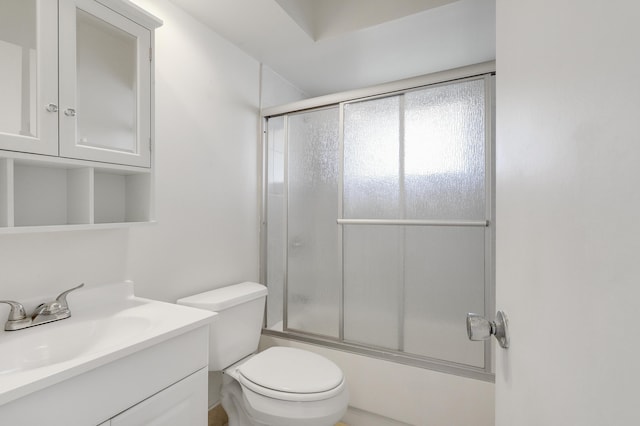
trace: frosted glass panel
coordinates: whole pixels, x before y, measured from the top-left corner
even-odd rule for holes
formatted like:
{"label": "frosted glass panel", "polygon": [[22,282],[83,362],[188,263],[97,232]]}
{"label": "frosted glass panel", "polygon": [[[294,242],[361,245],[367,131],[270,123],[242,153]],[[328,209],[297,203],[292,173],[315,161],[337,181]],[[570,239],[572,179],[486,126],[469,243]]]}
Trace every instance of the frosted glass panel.
{"label": "frosted glass panel", "polygon": [[284,117],[275,117],[268,120],[267,129],[267,180],[266,185],[267,195],[267,253],[267,286],[269,291],[267,313],[267,327],[281,331],[283,327],[283,311],[285,264],[285,219],[284,172],[284,148],[285,144]]}
{"label": "frosted glass panel", "polygon": [[465,319],[467,312],[474,312],[484,315],[485,269],[484,249],[485,245],[485,228],[425,227],[408,227],[406,235],[405,264],[405,321],[404,326],[405,352],[446,360],[484,368],[484,345],[469,341],[466,336]]}
{"label": "frosted glass panel", "polygon": [[37,82],[37,54],[36,4],[35,0],[3,0],[0,5],[0,132],[17,135],[30,136],[36,136],[37,126],[36,116]]}
{"label": "frosted glass panel", "polygon": [[77,116],[78,144],[133,153],[137,152],[137,38],[112,25],[78,9],[77,14],[77,39],[76,43],[77,53]]}
{"label": "frosted glass panel", "polygon": [[338,337],[341,282],[339,229],[335,223],[338,209],[338,172],[339,112],[338,107],[289,116],[288,134],[289,204],[288,219],[288,276],[287,280],[288,328],[334,337]]}
{"label": "frosted glass panel", "polygon": [[485,170],[484,80],[474,80],[410,92],[405,95],[405,169],[406,219],[485,219]]}
{"label": "frosted glass panel", "polygon": [[403,259],[402,228],[393,226],[382,227],[368,226],[344,226],[344,338],[349,341],[392,349],[399,349],[400,304],[401,300]]}
{"label": "frosted glass panel", "polygon": [[344,105],[344,218],[364,218],[387,219],[396,218],[400,215],[399,202],[399,142],[400,133],[399,98],[398,96]]}

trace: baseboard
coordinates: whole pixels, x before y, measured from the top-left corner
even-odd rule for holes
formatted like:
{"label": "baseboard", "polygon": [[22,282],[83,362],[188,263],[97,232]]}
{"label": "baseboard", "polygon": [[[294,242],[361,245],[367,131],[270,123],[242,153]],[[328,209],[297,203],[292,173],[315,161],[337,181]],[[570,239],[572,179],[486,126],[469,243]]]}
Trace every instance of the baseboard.
{"label": "baseboard", "polygon": [[369,412],[355,408],[349,407],[342,421],[345,426],[412,426],[405,423],[401,422]]}

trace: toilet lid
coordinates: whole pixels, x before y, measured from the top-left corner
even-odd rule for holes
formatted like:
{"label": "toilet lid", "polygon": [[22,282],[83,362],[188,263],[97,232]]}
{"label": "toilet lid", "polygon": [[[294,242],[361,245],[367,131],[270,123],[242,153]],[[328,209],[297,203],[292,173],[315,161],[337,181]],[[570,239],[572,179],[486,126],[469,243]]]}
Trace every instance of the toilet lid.
{"label": "toilet lid", "polygon": [[256,355],[238,367],[238,373],[245,379],[260,387],[284,393],[305,394],[312,394],[323,393],[335,389],[343,383],[343,374],[339,367],[329,360],[312,352],[288,347],[272,347]]}

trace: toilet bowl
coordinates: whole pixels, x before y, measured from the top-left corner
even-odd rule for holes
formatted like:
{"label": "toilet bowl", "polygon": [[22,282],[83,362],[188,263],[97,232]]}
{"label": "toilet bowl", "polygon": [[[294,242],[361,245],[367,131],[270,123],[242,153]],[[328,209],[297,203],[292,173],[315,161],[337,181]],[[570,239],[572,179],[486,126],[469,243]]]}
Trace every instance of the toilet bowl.
{"label": "toilet bowl", "polygon": [[348,391],[344,376],[339,367],[329,360],[313,352],[287,347],[271,347],[257,354],[267,292],[263,285],[245,282],[177,300],[179,304],[210,310],[218,313],[217,319],[210,325],[210,350],[209,371],[223,371],[222,404],[229,417],[229,426],[332,426],[342,418],[348,406]]}
{"label": "toilet bowl", "polygon": [[[227,401],[223,400],[223,408],[225,403],[240,405],[235,410],[242,410],[244,415],[253,422],[248,424],[294,426],[316,426],[333,425],[341,419],[348,404],[348,393],[342,372],[336,365],[324,358],[311,352],[293,348],[281,347],[272,347],[224,370],[225,378],[223,385],[223,399],[228,394]],[[242,393],[242,399],[238,394],[239,389]]]}

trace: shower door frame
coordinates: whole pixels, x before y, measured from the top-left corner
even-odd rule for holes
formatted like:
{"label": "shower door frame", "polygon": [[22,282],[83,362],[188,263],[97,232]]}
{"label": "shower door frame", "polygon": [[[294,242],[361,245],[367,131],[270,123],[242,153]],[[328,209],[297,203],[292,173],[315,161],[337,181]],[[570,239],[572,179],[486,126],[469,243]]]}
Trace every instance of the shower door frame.
{"label": "shower door frame", "polygon": [[[485,79],[485,221],[475,221],[395,220],[391,221],[375,220],[376,224],[386,225],[433,226],[453,225],[458,226],[485,226],[485,315],[491,316],[495,309],[495,175],[494,160],[495,134],[495,61],[483,63],[362,89],[314,98],[261,110],[260,133],[261,138],[260,179],[261,196],[260,201],[260,280],[267,284],[267,165],[268,161],[267,122],[269,118],[284,116],[284,204],[288,207],[288,114],[299,113],[333,107],[339,107],[339,126],[338,203],[337,224],[367,224],[367,221],[342,218],[343,196],[344,149],[343,141],[344,107],[345,103],[357,102],[401,94],[409,91],[472,79]],[[266,313],[263,334],[295,340],[391,361],[403,364],[490,382],[494,382],[492,344],[489,340],[484,343],[484,368],[397,351],[344,341],[344,282],[340,294],[339,325],[338,339],[287,328],[287,287],[288,283],[287,258],[285,255],[283,293],[283,332],[266,328]],[[288,244],[287,228],[288,218],[288,208],[284,209],[284,243]],[[342,268],[343,226],[339,227],[340,264]],[[465,321],[461,320],[461,331]]]}

